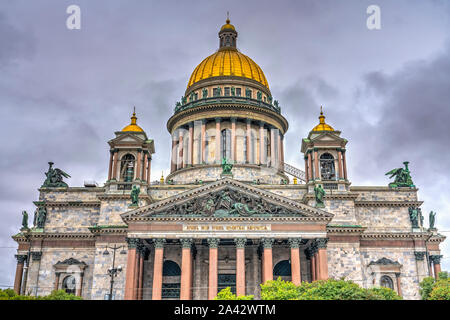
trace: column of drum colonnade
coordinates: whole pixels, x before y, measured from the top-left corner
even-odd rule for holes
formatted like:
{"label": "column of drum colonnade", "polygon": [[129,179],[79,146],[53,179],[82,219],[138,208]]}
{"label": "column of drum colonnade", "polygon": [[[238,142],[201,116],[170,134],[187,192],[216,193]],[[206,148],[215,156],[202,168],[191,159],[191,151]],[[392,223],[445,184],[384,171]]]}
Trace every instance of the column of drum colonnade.
{"label": "column of drum colonnade", "polygon": [[[143,273],[142,269],[144,254],[142,243],[139,239],[127,239],[129,248],[126,273],[125,300],[141,300],[143,288]],[[192,300],[193,285],[193,257],[192,252],[193,238],[181,238],[182,256],[181,267],[180,300]],[[328,278],[327,254],[326,250],[327,238],[320,238],[314,240],[306,250],[307,257],[311,260],[311,268],[312,280],[324,280]],[[165,239],[153,239],[155,249],[154,253],[152,299],[159,301],[162,297],[162,288]],[[208,238],[209,254],[208,299],[212,299],[217,295],[218,287],[218,253],[220,238]],[[252,292],[246,292],[245,253],[246,238],[235,238],[234,242],[236,247],[236,295],[252,294]],[[262,283],[273,279],[273,265],[272,250],[275,238],[264,238],[260,240],[262,246],[261,267]],[[301,238],[289,238],[292,282],[298,286],[301,282],[301,265],[299,248],[301,243]]]}
{"label": "column of drum colonnade", "polygon": [[[171,167],[171,172],[197,164],[202,164],[208,162],[221,163],[221,157],[220,153],[222,141],[221,135],[222,127],[221,125],[223,121],[231,121],[231,160],[235,162],[237,158],[236,137],[236,124],[239,120],[246,125],[245,133],[246,139],[246,148],[245,163],[249,163],[267,165],[274,167],[280,166],[284,161],[284,138],[279,129],[263,121],[259,121],[248,119],[226,118],[217,117],[208,121],[215,122],[215,149],[220,151],[215,153],[215,159],[207,159],[206,148],[206,131],[207,119],[199,120],[200,130],[200,140],[198,145],[200,157],[199,161],[194,161],[194,154],[196,154],[194,147],[194,121],[179,127],[173,131],[172,138]],[[257,133],[260,143],[263,142],[258,154],[251,156],[251,124],[256,124],[260,127]],[[267,153],[264,137],[264,129],[268,129],[268,136],[270,140],[270,154],[275,155],[275,159],[271,161],[267,158]],[[183,159],[187,152],[187,162]],[[185,141],[187,141],[187,151],[186,146]],[[251,158],[255,161],[250,162]]]}

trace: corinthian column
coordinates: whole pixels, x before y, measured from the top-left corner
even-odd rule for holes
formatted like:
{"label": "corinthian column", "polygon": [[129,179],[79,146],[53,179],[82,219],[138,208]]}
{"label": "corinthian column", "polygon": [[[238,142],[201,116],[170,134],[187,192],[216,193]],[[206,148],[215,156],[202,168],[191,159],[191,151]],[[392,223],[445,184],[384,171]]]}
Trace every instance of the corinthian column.
{"label": "corinthian column", "polygon": [[216,128],[215,147],[215,157],[216,163],[220,164],[221,162],[221,153],[220,155],[221,149],[221,118],[216,118]]}
{"label": "corinthian column", "polygon": [[21,292],[21,288],[23,273],[24,263],[27,257],[26,255],[16,255],[17,262],[15,278],[14,287],[14,291],[18,294],[22,293]]}
{"label": "corinthian column", "polygon": [[246,289],[245,260],[245,250],[246,238],[239,238],[234,240],[234,241],[236,245],[236,295],[238,296],[247,294],[246,293]]}
{"label": "corinthian column", "polygon": [[154,264],[153,277],[152,300],[161,300],[162,296],[162,291],[163,269],[163,261],[164,247],[165,239],[154,239],[154,244],[155,248],[154,255]]}
{"label": "corinthian column", "polygon": [[187,239],[185,238],[180,240],[182,245],[182,266],[181,277],[180,300],[190,300],[192,297],[192,256],[191,249],[193,241],[192,239]]}
{"label": "corinthian column", "polygon": [[216,297],[218,289],[218,245],[220,240],[216,238],[208,238],[207,241],[209,245],[209,266],[208,289],[208,300],[212,300]]}
{"label": "corinthian column", "polygon": [[273,280],[273,267],[272,252],[272,248],[274,240],[273,238],[265,238],[262,240],[263,246],[263,283],[264,283],[269,280]]}
{"label": "corinthian column", "polygon": [[290,245],[291,251],[291,270],[292,282],[296,285],[300,285],[301,283],[301,272],[300,255],[299,248],[301,240],[300,238],[289,238],[288,241]]}

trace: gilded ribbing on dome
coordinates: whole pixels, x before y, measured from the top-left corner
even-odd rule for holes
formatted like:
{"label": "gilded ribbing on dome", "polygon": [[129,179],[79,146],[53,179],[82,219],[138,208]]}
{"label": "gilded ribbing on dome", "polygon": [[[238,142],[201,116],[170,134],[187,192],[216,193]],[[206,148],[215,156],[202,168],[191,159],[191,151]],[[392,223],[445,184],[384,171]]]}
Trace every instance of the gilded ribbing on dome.
{"label": "gilded ribbing on dome", "polygon": [[269,85],[265,76],[262,70],[252,59],[238,51],[232,50],[223,50],[215,53],[204,59],[195,69],[192,74],[188,83],[188,88],[194,84],[202,80],[214,77],[223,76],[233,76],[242,77],[254,80],[269,88]]}

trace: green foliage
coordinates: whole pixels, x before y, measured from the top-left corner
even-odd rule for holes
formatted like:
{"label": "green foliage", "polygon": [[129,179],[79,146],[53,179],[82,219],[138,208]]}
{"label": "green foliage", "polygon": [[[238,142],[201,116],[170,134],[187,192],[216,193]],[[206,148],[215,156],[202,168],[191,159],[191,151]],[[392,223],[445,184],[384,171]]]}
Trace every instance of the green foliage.
{"label": "green foliage", "polygon": [[438,280],[436,280],[432,277],[428,277],[424,278],[420,285],[420,293],[423,300],[450,300],[450,280],[448,274],[445,270],[444,272],[438,272]]}
{"label": "green foliage", "polygon": [[38,298],[40,299],[38,300],[82,300],[82,298],[78,296],[71,294],[66,293],[64,290],[53,290],[50,295]]}
{"label": "green foliage", "polygon": [[276,280],[267,282],[261,285],[261,299],[264,300],[401,300],[402,298],[395,292],[388,288],[376,288],[366,289],[351,281],[347,281],[342,279],[338,280],[333,279],[316,281],[311,283],[303,281],[299,287],[288,281],[284,281],[279,278]]}
{"label": "green foliage", "polygon": [[450,279],[446,278],[437,281],[434,286],[433,289],[430,294],[428,300],[450,300]]}
{"label": "green foliage", "polygon": [[3,289],[5,290],[0,289],[0,300],[82,300],[82,298],[74,295],[73,294],[69,294],[67,293],[63,290],[51,291],[53,292],[49,295],[45,296],[37,296],[37,297],[29,295],[20,295],[16,294],[14,290],[10,289]]}
{"label": "green foliage", "polygon": [[420,289],[419,291],[421,296],[423,300],[428,300],[431,293],[435,284],[435,279],[432,277],[426,277],[420,282],[419,287],[420,285]]}
{"label": "green foliage", "polygon": [[276,280],[265,281],[267,282],[261,285],[261,300],[294,300],[298,298],[297,286],[292,283],[293,282],[283,281],[280,277]]}
{"label": "green foliage", "polygon": [[215,300],[254,300],[254,296],[252,295],[243,295],[237,296],[231,292],[231,288],[229,287],[224,288],[226,289],[222,289],[214,299]]}

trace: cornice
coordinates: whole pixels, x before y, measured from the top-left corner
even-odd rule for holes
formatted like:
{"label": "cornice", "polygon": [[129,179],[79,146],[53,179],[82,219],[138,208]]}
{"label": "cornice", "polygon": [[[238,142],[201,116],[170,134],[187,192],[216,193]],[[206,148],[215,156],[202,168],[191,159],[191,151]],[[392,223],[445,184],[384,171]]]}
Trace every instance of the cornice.
{"label": "cornice", "polygon": [[[122,194],[124,193],[118,194],[112,194],[114,193],[109,194],[105,193],[105,194],[98,195],[97,198],[100,200],[131,200],[131,198],[130,194]],[[152,197],[151,197],[147,194],[140,194],[139,197],[139,199],[146,199],[152,201],[153,201]]]}
{"label": "cornice", "polygon": [[[356,199],[359,195],[360,194],[350,192],[340,193],[327,193],[327,190],[325,190],[326,193],[324,197],[325,200],[344,199]],[[304,194],[302,201],[310,200],[311,199],[315,199],[315,197],[314,193],[308,193]]]}
{"label": "cornice", "polygon": [[37,201],[39,202],[34,202],[36,206],[44,205],[47,207],[100,207],[101,203],[100,201],[43,201],[45,202]]}
{"label": "cornice", "polygon": [[362,234],[368,228],[363,226],[355,225],[327,225],[327,234]]}
{"label": "cornice", "polygon": [[[167,128],[170,133],[175,129],[175,125],[179,126],[185,124],[181,119],[198,115],[195,119],[204,119],[205,115],[200,113],[205,112],[209,113],[207,117],[212,119],[218,116],[214,111],[225,111],[229,110],[233,111],[233,117],[248,118],[255,117],[254,121],[265,120],[263,119],[258,119],[258,114],[268,117],[265,121],[273,125],[278,124],[279,129],[282,129],[283,135],[288,129],[288,121],[280,114],[267,108],[237,103],[232,103],[221,102],[213,104],[203,105],[193,107],[180,111],[172,116],[167,123]],[[248,113],[254,111],[254,115]],[[185,122],[189,122],[194,120],[189,120]],[[231,116],[231,114],[226,116]]]}
{"label": "cornice", "polygon": [[50,239],[67,240],[71,240],[75,239],[80,240],[95,240],[95,238],[93,234],[89,233],[49,233],[45,232],[35,233],[31,232],[28,239],[25,235],[21,234],[16,235],[12,237],[15,241],[20,242],[28,242],[31,240]]}
{"label": "cornice", "polygon": [[146,217],[139,216],[128,218],[126,222],[150,222],[148,221],[157,222],[217,222],[221,221],[230,222],[284,222],[288,221],[301,222],[320,222],[325,224],[331,221],[333,217],[305,217],[283,216],[261,216],[239,217],[208,217],[192,216],[186,215],[184,216],[144,216]]}
{"label": "cornice", "polygon": [[406,240],[404,239],[413,240],[428,240],[431,235],[431,233],[427,232],[401,232],[403,233],[396,232],[392,233],[386,232],[370,232],[366,233],[361,234],[361,240],[382,240],[387,239],[385,240],[397,239]]}
{"label": "cornice", "polygon": [[97,193],[106,191],[104,187],[62,187],[52,188],[42,187],[37,190],[43,193],[63,192],[93,192]]}
{"label": "cornice", "polygon": [[384,207],[388,206],[395,207],[418,207],[422,205],[424,201],[372,201],[356,200],[355,202],[355,206],[359,206],[370,207],[374,206],[377,207]]}
{"label": "cornice", "polygon": [[396,193],[400,192],[404,192],[419,191],[419,189],[417,188],[408,188],[410,187],[404,188],[406,187],[400,188],[391,188],[387,186],[352,186],[351,188],[350,186],[350,191],[354,191],[358,192],[365,191],[371,191],[396,192]]}
{"label": "cornice", "polygon": [[117,225],[113,226],[97,226],[89,227],[89,231],[90,230],[92,234],[98,235],[105,234],[126,234],[128,230],[128,226],[126,225]]}

